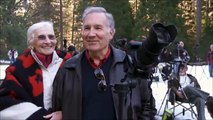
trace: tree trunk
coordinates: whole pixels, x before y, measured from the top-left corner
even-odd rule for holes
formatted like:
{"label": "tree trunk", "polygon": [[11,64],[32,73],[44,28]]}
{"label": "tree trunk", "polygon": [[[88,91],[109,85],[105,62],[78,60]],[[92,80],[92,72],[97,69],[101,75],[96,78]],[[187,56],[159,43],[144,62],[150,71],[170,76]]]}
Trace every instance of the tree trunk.
{"label": "tree trunk", "polygon": [[197,8],[195,12],[196,12],[195,15],[195,24],[196,28],[195,37],[195,46],[197,50],[197,47],[199,47],[201,35],[201,19],[202,15],[201,11],[202,5],[202,1],[200,0],[196,0],[196,8]]}

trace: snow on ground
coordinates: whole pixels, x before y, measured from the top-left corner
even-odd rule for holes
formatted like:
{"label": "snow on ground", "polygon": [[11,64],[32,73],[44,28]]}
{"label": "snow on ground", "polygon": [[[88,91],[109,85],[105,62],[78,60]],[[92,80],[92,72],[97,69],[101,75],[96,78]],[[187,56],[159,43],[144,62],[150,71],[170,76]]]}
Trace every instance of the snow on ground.
{"label": "snow on ground", "polygon": [[[211,97],[213,94],[213,78],[209,77],[208,67],[207,65],[199,66],[189,66],[188,64],[188,71],[186,71],[196,77],[198,81],[201,86],[201,89],[209,93],[210,93]],[[153,82],[152,85],[153,94],[156,100],[156,108],[158,109],[158,113],[159,113],[156,118],[159,120],[163,119],[161,117],[163,113],[166,101],[166,98],[164,102],[163,101],[163,100],[166,94],[167,90],[167,81],[163,81],[160,74],[159,75],[159,71],[155,74],[154,75],[159,77],[160,79],[160,81],[158,82]],[[196,120],[195,117],[193,118],[192,119],[191,112],[187,111],[186,110],[185,115],[183,115],[181,114],[174,119],[177,120]],[[212,119],[207,111],[207,109],[205,109],[205,115],[207,120],[212,120]],[[175,113],[177,113],[182,112],[183,108],[182,107],[178,107],[175,109]],[[171,103],[170,105],[169,103],[169,107],[172,107]],[[195,112],[196,111],[196,107],[194,107]],[[189,104],[184,104],[187,105]],[[161,109],[159,108],[161,107]],[[159,110],[160,109],[160,112]]]}
{"label": "snow on ground", "polygon": [[[209,93],[213,96],[213,78],[210,78],[209,76],[208,67],[207,65],[197,66],[189,66],[188,64],[188,70],[187,72],[191,74],[197,78],[199,83],[200,83],[201,87],[201,89]],[[158,115],[155,117],[159,120],[161,120],[161,116],[163,113],[164,107],[166,100],[163,104],[162,102],[167,90],[167,81],[163,81],[160,74],[159,75],[159,71],[153,76],[157,76],[161,79],[160,80],[159,82],[153,82],[152,85],[153,94],[156,100],[156,107],[158,110],[159,115]],[[176,117],[176,120],[193,120],[192,116],[191,118],[191,113],[188,111],[186,111],[184,117],[182,114]],[[0,79],[3,79],[5,76],[5,70],[8,65],[0,65]],[[206,108],[205,112],[206,118],[208,120],[212,120]],[[180,112],[182,111],[182,107],[177,107],[176,112]],[[161,110],[159,112],[159,109],[162,104]],[[170,103],[169,106],[171,106]]]}
{"label": "snow on ground", "polygon": [[0,65],[0,79],[4,79],[5,75],[5,69],[9,66],[7,65]]}

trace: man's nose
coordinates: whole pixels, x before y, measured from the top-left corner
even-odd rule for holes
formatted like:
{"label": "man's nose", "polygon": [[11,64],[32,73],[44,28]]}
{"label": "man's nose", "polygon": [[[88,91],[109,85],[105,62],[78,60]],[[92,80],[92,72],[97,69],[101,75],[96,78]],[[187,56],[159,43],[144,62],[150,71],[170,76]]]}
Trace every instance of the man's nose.
{"label": "man's nose", "polygon": [[88,36],[92,36],[90,37],[95,36],[96,33],[94,29],[90,29]]}

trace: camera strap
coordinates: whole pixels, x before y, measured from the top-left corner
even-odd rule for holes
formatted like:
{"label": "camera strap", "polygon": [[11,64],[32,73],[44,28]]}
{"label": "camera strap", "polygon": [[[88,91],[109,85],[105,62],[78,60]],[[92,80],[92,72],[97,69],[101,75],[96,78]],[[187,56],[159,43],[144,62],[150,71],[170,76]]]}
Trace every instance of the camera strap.
{"label": "camera strap", "polygon": [[124,71],[125,72],[129,74],[129,73],[132,74],[133,74],[134,68],[132,57],[130,55],[126,54],[125,58]]}

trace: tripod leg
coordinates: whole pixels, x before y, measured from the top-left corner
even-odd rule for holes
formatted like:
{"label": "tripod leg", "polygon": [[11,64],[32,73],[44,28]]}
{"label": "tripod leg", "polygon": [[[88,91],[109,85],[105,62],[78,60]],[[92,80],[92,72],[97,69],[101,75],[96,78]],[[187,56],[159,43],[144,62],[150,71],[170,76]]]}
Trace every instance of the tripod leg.
{"label": "tripod leg", "polygon": [[169,96],[171,88],[169,88],[167,93],[166,94],[167,97],[166,102],[164,109],[165,112],[166,108],[168,108]]}
{"label": "tripod leg", "polygon": [[[160,112],[163,105],[168,94],[170,90],[170,88],[169,88],[166,93],[164,97],[160,107],[157,114],[158,116]],[[165,106],[166,106],[166,105],[165,104]]]}

